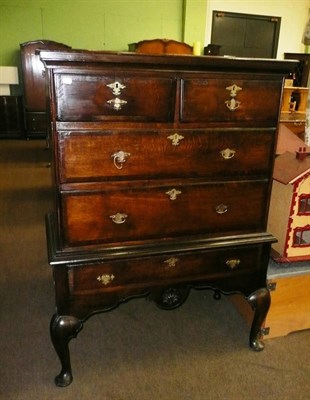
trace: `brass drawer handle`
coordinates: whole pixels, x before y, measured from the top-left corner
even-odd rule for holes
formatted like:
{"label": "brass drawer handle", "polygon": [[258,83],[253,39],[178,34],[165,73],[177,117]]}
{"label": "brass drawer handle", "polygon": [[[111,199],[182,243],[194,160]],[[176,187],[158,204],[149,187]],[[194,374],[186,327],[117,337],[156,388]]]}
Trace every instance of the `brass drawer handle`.
{"label": "brass drawer handle", "polygon": [[121,224],[125,223],[128,216],[127,214],[121,213],[117,213],[115,214],[110,216],[110,217],[115,224]]}
{"label": "brass drawer handle", "polygon": [[170,200],[176,200],[178,195],[180,195],[182,192],[174,188],[170,190],[165,193],[169,196]]}
{"label": "brass drawer handle", "polygon": [[105,274],[97,277],[97,281],[101,282],[105,286],[109,284],[114,280],[115,276],[113,274],[109,275],[110,274]]}
{"label": "brass drawer handle", "polygon": [[114,99],[108,100],[107,103],[109,104],[113,104],[113,109],[117,111],[121,110],[123,105],[128,103],[127,102],[127,101],[121,99],[117,97]]}
{"label": "brass drawer handle", "polygon": [[225,101],[225,103],[227,107],[230,111],[234,111],[239,108],[239,107],[241,104],[241,102],[234,99],[234,98],[230,98],[232,99]]}
{"label": "brass drawer handle", "polygon": [[225,149],[221,151],[220,152],[221,156],[225,159],[227,160],[233,158],[235,155],[236,151],[232,149],[228,148]]}
{"label": "brass drawer handle", "polygon": [[230,259],[226,261],[226,265],[231,269],[233,269],[237,267],[240,263],[241,262],[240,259]]}
{"label": "brass drawer handle", "polygon": [[228,210],[228,206],[224,204],[220,204],[218,205],[217,205],[215,209],[218,214],[223,214],[227,212]]}
{"label": "brass drawer handle", "polygon": [[179,133],[175,133],[171,135],[167,137],[167,138],[171,140],[173,146],[178,146],[181,140],[185,138],[183,136],[178,134]]}
{"label": "brass drawer handle", "polygon": [[131,154],[127,152],[123,151],[119,151],[111,155],[113,159],[114,164],[117,169],[122,169],[123,167],[123,162],[124,164],[127,160],[127,159]]}
{"label": "brass drawer handle", "polygon": [[179,259],[175,257],[171,257],[163,262],[166,264],[167,264],[167,268],[170,268],[168,269],[175,267],[176,265],[179,261]]}

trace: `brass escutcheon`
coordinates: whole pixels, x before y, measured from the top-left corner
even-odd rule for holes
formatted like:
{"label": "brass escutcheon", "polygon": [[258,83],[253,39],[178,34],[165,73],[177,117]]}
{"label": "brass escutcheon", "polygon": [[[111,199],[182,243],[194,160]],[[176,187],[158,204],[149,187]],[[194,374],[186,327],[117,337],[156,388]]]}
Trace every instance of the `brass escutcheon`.
{"label": "brass escutcheon", "polygon": [[231,269],[233,269],[237,267],[240,263],[240,259],[230,259],[226,261],[226,265]]}
{"label": "brass escutcheon", "polygon": [[238,93],[238,91],[240,91],[243,89],[235,84],[230,85],[232,86],[226,87],[226,90],[230,91],[230,96],[232,97],[236,97]]}
{"label": "brass escutcheon", "polygon": [[177,262],[179,262],[179,259],[175,257],[172,257],[168,259],[163,262],[167,264],[168,268],[172,268],[176,266]]}
{"label": "brass escutcheon", "polygon": [[172,145],[174,146],[178,146],[181,140],[185,138],[181,135],[177,133],[175,133],[167,137],[169,139],[172,141]]}
{"label": "brass escutcheon", "polygon": [[107,84],[106,86],[112,89],[112,93],[115,95],[120,95],[121,93],[121,89],[127,88],[126,87],[126,86],[117,81],[113,82],[115,83]]}
{"label": "brass escutcheon", "polygon": [[115,277],[113,274],[109,275],[110,274],[105,274],[97,277],[97,281],[101,282],[102,284],[106,286],[107,285],[113,281]]}
{"label": "brass escutcheon", "polygon": [[176,200],[178,195],[180,195],[182,192],[174,188],[170,190],[165,193],[169,196],[170,200]]}

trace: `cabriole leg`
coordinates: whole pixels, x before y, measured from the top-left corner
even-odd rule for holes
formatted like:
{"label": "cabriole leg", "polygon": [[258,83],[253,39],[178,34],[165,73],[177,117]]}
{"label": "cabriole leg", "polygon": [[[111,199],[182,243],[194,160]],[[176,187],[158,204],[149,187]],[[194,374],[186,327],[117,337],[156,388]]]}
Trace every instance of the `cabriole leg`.
{"label": "cabriole leg", "polygon": [[264,349],[264,344],[261,338],[261,327],[267,315],[270,305],[270,294],[269,290],[265,288],[261,288],[249,295],[247,299],[255,313],[254,312],[254,317],[251,328],[250,335],[249,344],[251,348],[255,351],[260,351]]}
{"label": "cabriole leg", "polygon": [[78,333],[82,328],[83,326],[82,322],[75,317],[71,316],[60,316],[54,315],[51,320],[50,327],[51,340],[60,360],[62,368],[60,374],[56,376],[55,381],[55,385],[62,387],[68,386],[73,380],[71,367],[69,347],[68,345],[70,340],[76,337]]}

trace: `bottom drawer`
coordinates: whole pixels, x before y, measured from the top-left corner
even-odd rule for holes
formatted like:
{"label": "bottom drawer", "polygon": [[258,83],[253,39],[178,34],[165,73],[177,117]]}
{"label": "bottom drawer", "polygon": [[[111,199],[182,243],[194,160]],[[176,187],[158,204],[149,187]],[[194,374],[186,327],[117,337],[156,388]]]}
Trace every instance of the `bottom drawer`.
{"label": "bottom drawer", "polygon": [[226,248],[222,250],[211,250],[195,253],[179,253],[171,255],[164,255],[147,258],[129,259],[68,267],[69,291],[71,296],[80,295],[91,295],[103,293],[121,292],[130,289],[152,288],[158,286],[168,286],[185,283],[190,284],[211,284],[223,280],[222,290],[242,290],[238,288],[242,285],[242,277],[255,273],[259,276],[259,272],[262,268],[262,282],[264,282],[264,274],[265,268],[261,265],[262,257],[262,245]]}

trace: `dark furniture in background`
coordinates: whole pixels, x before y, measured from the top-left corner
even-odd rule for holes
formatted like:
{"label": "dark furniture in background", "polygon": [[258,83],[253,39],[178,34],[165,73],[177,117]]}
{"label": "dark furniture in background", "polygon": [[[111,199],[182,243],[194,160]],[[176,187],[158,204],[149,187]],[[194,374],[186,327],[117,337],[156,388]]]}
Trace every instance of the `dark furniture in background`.
{"label": "dark furniture in background", "polygon": [[[285,123],[285,126],[293,132],[305,142],[306,117],[308,93],[310,85],[309,77],[310,67],[310,54],[304,53],[284,53],[284,58],[288,60],[299,60],[292,72],[287,78],[293,79],[293,88],[288,87],[284,89],[283,98],[282,109],[287,106],[287,103],[296,101],[297,109],[286,113],[281,112],[281,122]],[[290,98],[291,99],[287,100],[287,92]]]}
{"label": "dark furniture in background", "polygon": [[62,50],[70,49],[69,46],[56,42],[48,40],[36,40],[20,44],[21,57],[21,61],[24,101],[25,132],[27,138],[44,138],[47,136],[46,93],[46,89],[45,68],[39,56],[38,51],[43,49],[50,50]]}
{"label": "dark furniture in background", "polygon": [[73,381],[68,343],[82,328],[84,323],[92,314],[111,310],[123,302],[141,296],[149,296],[163,309],[174,309],[185,301],[191,289],[213,289],[217,299],[222,294],[242,293],[255,311],[249,338],[250,347],[257,351],[262,350],[261,327],[269,308],[270,294],[265,284],[271,244],[275,239],[266,230],[279,109],[283,79],[295,66],[293,61],[240,60],[236,58],[182,56],[80,51],[54,52],[40,52],[47,68],[50,90],[55,196],[54,210],[47,216],[47,241],[49,262],[53,270],[57,308],[50,325],[52,341],[63,367],[55,381],[58,386],[67,386]]}
{"label": "dark furniture in background", "polygon": [[281,17],[257,15],[253,14],[236,13],[224,11],[213,11],[211,38],[211,42],[221,46],[219,52],[220,55],[231,55],[241,57],[270,58],[276,58],[277,54],[278,43],[281,21]]}
{"label": "dark furniture in background", "polygon": [[15,139],[24,138],[24,132],[23,109],[23,102],[21,96],[15,96],[0,96],[0,138],[13,138]]}
{"label": "dark furniture in background", "polygon": [[296,66],[293,73],[294,75],[294,82],[293,86],[300,87],[308,87],[309,80],[310,64],[310,54],[308,53],[284,53],[284,58],[287,59],[299,60],[299,62]]}

